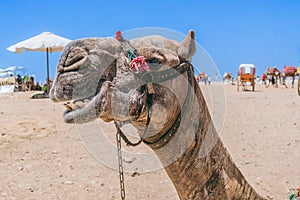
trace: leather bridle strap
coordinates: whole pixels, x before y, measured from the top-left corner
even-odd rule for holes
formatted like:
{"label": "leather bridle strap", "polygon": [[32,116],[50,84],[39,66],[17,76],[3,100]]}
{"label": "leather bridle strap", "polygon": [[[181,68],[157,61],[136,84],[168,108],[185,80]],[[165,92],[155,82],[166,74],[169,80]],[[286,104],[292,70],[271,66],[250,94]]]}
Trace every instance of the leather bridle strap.
{"label": "leather bridle strap", "polygon": [[190,69],[191,64],[187,61],[184,61],[178,65],[169,69],[162,71],[155,71],[145,72],[141,74],[136,74],[137,77],[141,79],[143,84],[154,83],[159,83],[167,81],[175,78],[181,75],[189,69]]}
{"label": "leather bridle strap", "polygon": [[117,134],[120,134],[120,137],[123,139],[127,146],[136,146],[140,144],[143,140],[143,139],[146,134],[150,123],[152,112],[152,94],[148,94],[147,98],[148,112],[146,124],[144,131],[143,136],[140,136],[140,140],[138,142],[134,143],[130,141],[122,131],[119,124],[115,121],[114,122],[115,126],[117,130]]}
{"label": "leather bridle strap", "polygon": [[[147,103],[149,111],[148,112],[147,120],[143,135],[141,136],[139,141],[135,143],[131,142],[122,131],[118,123],[116,121],[115,124],[117,131],[128,146],[135,146],[139,145],[142,141],[150,146],[155,149],[162,147],[164,145],[158,144],[159,141],[163,141],[170,140],[179,127],[181,120],[181,116],[185,111],[188,104],[188,100],[191,92],[191,83],[192,77],[191,79],[193,69],[192,65],[186,61],[170,69],[162,71],[152,72],[147,72],[138,77],[141,78],[143,82],[143,84],[160,83],[177,77],[185,72],[188,72],[188,90],[186,98],[180,112],[177,117],[171,128],[156,141],[146,141],[145,138],[151,119],[152,109],[152,94],[147,94]],[[168,142],[163,142],[166,143]]]}
{"label": "leather bridle strap", "polygon": [[[191,91],[192,74],[190,70],[187,70],[188,76],[188,89],[186,97],[184,102],[181,108],[181,110],[177,116],[175,121],[171,127],[162,135],[157,139],[153,141],[148,141],[144,138],[142,138],[144,143],[151,147],[153,150],[161,148],[167,144],[175,134],[179,128],[181,123],[181,118],[182,114],[184,114],[189,102]],[[192,66],[189,62],[189,68],[186,68],[193,70]]]}

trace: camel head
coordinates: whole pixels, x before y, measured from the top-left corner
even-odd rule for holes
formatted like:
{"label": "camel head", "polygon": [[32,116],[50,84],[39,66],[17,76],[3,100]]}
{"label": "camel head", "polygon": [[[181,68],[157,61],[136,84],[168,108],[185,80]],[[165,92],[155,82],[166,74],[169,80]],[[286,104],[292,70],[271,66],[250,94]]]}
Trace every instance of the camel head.
{"label": "camel head", "polygon": [[[58,64],[56,76],[50,91],[50,98],[56,102],[64,102],[67,109],[62,116],[66,123],[86,123],[99,118],[107,122],[114,121],[116,125],[129,122],[135,127],[145,143],[154,150],[172,181],[181,199],[242,199],[261,199],[248,183],[233,162],[217,134],[211,119],[205,100],[195,79],[192,67],[189,62],[195,53],[196,49],[194,32],[190,30],[186,37],[181,43],[158,36],[149,36],[125,41],[113,38],[93,38],[83,39],[71,42],[65,48]],[[133,61],[138,61],[129,56],[133,52],[139,56],[144,70],[133,70]]]}
{"label": "camel head", "polygon": [[155,123],[157,127],[152,128],[160,130],[168,127],[172,124],[172,120],[180,111],[180,107],[186,95],[187,88],[186,73],[182,73],[174,78],[161,83],[149,82],[146,83],[140,78],[144,72],[140,73],[130,70],[130,61],[126,52],[127,44],[129,44],[139,56],[143,56],[151,72],[159,72],[178,67],[182,62],[191,60],[196,50],[194,31],[189,31],[188,35],[181,43],[158,36],[150,36],[133,39],[125,43],[114,38],[90,38],[77,40],[70,43],[66,46],[60,59],[57,68],[56,76],[49,94],[53,102],[64,102],[67,109],[63,115],[64,121],[68,123],[85,123],[100,118],[107,122],[114,120],[121,123],[127,121],[131,121],[137,128],[145,126],[149,109],[149,90],[151,91],[152,119]]}

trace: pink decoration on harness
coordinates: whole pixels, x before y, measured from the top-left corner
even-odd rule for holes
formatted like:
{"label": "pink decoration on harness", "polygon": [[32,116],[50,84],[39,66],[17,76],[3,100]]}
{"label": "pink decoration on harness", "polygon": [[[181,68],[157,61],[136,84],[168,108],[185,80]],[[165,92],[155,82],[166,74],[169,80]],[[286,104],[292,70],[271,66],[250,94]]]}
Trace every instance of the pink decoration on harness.
{"label": "pink decoration on harness", "polygon": [[143,72],[143,70],[147,71],[151,71],[150,70],[146,62],[145,61],[144,56],[139,56],[135,58],[130,62],[130,68],[133,72],[138,73]]}
{"label": "pink decoration on harness", "polygon": [[122,35],[121,31],[117,31],[116,34],[115,39],[122,42],[123,40],[124,42],[124,39]]}

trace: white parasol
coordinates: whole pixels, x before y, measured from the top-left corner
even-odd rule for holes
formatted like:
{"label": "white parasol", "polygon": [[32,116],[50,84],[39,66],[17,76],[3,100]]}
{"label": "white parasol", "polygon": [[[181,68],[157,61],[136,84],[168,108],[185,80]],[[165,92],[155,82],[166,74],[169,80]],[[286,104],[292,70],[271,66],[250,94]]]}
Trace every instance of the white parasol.
{"label": "white parasol", "polygon": [[49,86],[49,61],[48,54],[53,52],[62,51],[63,49],[71,40],[68,39],[54,34],[50,32],[43,32],[43,33],[28,39],[15,44],[7,48],[7,50],[17,53],[21,53],[24,49],[27,51],[39,51],[46,52],[47,60],[47,82]]}

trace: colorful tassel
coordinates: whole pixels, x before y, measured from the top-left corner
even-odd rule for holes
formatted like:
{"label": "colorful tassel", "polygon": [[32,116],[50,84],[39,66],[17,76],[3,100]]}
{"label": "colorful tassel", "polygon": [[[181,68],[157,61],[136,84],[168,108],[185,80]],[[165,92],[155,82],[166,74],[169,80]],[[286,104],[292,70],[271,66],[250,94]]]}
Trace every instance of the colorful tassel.
{"label": "colorful tassel", "polygon": [[139,56],[135,58],[130,62],[130,68],[133,72],[138,73],[145,71],[143,70],[147,71],[151,71],[150,70],[146,62],[145,61],[144,56]]}

